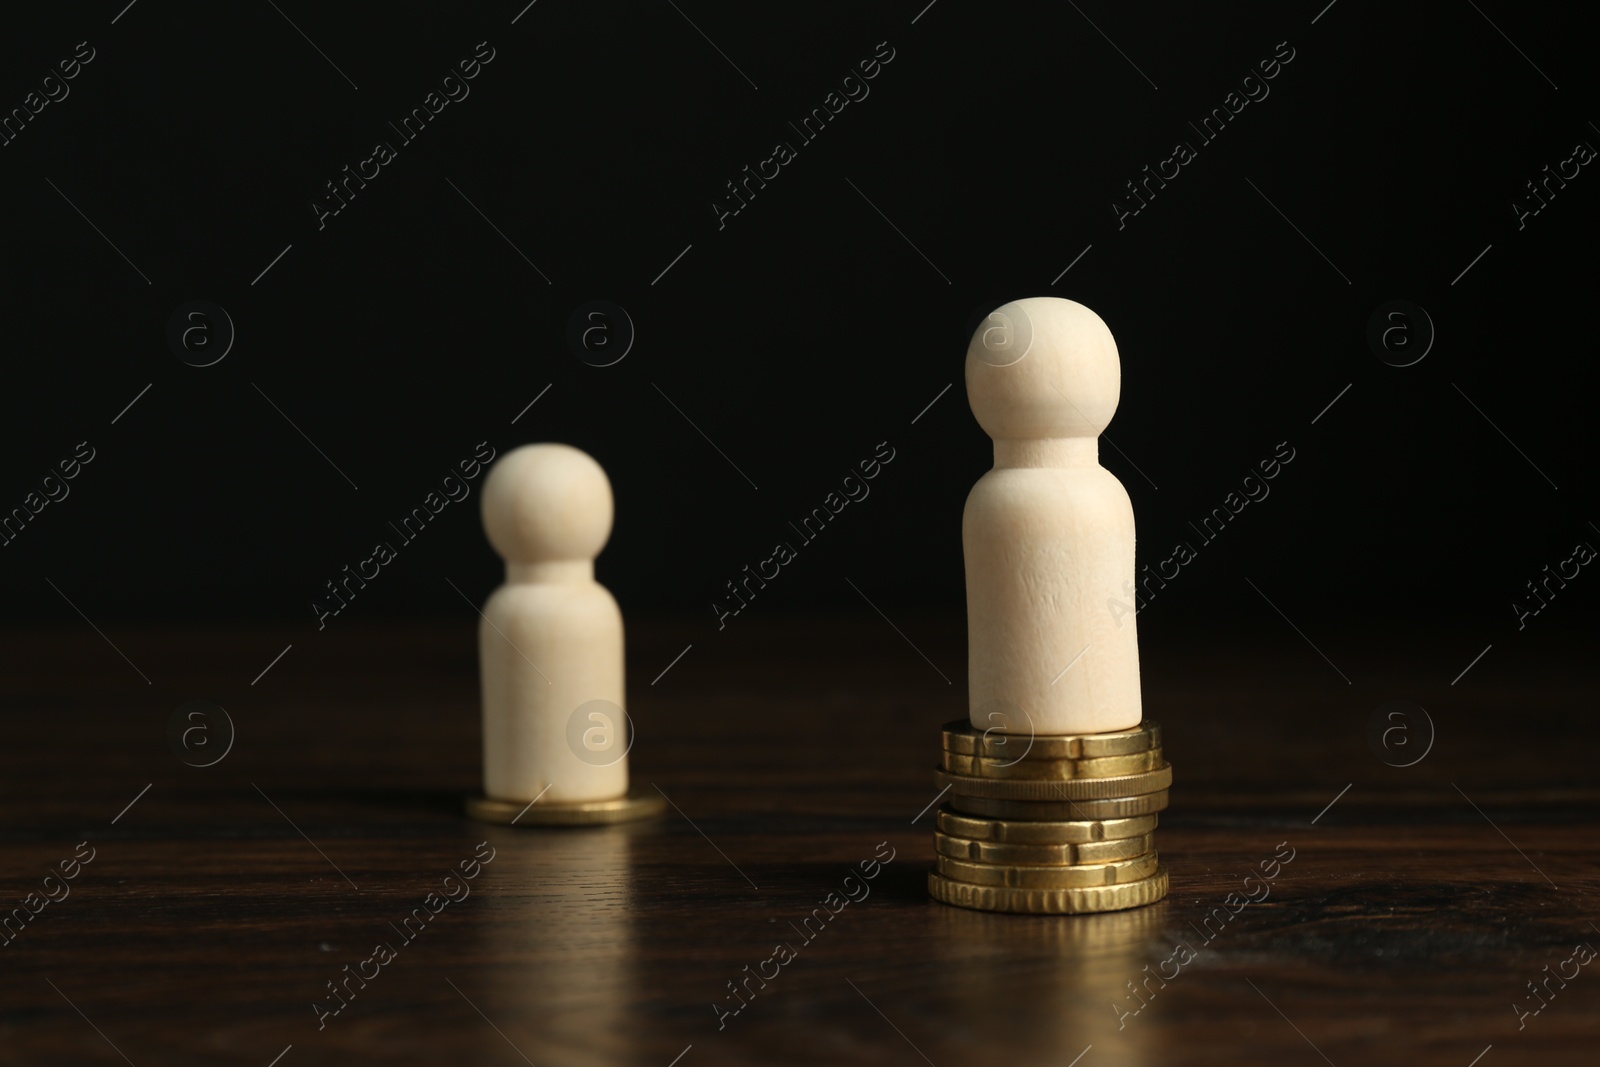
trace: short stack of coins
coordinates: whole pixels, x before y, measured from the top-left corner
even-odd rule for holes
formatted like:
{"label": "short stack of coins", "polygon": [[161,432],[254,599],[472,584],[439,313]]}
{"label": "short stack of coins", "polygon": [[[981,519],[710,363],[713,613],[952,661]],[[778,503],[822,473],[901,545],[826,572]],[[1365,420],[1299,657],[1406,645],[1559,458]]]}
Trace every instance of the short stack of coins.
{"label": "short stack of coins", "polygon": [[935,869],[929,874],[929,892],[941,902],[986,911],[1063,914],[1115,911],[1152,903],[1166,896],[1169,878],[1153,844],[1159,812],[1165,808],[1173,772],[1163,755],[1160,726],[1148,721],[1133,729],[1089,735],[1037,737],[976,729],[965,719],[943,726],[943,753],[934,781],[946,798],[937,816]]}

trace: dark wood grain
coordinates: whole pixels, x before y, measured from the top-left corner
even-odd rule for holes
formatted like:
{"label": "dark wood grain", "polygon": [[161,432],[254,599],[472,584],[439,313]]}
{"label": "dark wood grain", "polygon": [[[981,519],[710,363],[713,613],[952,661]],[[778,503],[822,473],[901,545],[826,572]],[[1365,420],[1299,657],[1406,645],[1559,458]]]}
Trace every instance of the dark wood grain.
{"label": "dark wood grain", "polygon": [[[703,625],[636,621],[629,632],[635,780],[662,789],[677,807],[659,822],[594,830],[528,830],[472,824],[460,812],[479,770],[473,626],[335,628],[305,637],[254,687],[249,682],[289,640],[269,630],[113,630],[111,636],[150,684],[88,628],[8,636],[0,904],[20,903],[80,841],[97,850],[64,899],[45,908],[0,951],[0,1064],[267,1064],[292,1044],[279,1066],[347,1063],[506,1065],[781,1063],[1014,1064],[1107,1064],[1470,1064],[1563,1064],[1593,1063],[1600,1031],[1600,970],[1587,966],[1520,1028],[1513,1007],[1581,942],[1600,945],[1594,664],[1583,645],[1548,642],[1480,664],[1460,687],[1448,683],[1474,651],[1472,639],[1354,636],[1337,645],[1346,683],[1289,632],[1145,646],[1147,714],[1162,721],[1177,778],[1157,839],[1173,879],[1170,899],[1134,912],[1071,918],[995,916],[936,905],[926,895],[937,726],[964,711],[961,620],[896,619],[909,643],[876,617]],[[1366,746],[1367,715],[1394,696],[1424,703],[1439,730],[1432,752],[1414,768],[1385,767]],[[169,713],[195,697],[221,702],[238,726],[233,750],[213,768],[184,767],[166,747]],[[410,944],[392,928],[483,841],[496,851],[463,900],[445,907]],[[808,944],[792,928],[883,842],[896,853],[862,901],[848,905]],[[1296,851],[1264,899],[1202,934],[1204,919],[1285,841]],[[312,1005],[381,941],[398,953],[322,1030]],[[799,955],[720,1030],[713,1006],[784,939]],[[1130,990],[1186,941],[1197,954],[1133,1016]],[[691,641],[695,647],[655,685],[649,682]]]}

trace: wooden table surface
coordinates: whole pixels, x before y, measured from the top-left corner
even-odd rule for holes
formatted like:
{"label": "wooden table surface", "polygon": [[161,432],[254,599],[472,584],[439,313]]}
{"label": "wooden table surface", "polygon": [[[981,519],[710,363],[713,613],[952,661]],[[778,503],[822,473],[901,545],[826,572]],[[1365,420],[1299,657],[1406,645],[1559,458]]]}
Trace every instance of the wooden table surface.
{"label": "wooden table surface", "polygon": [[[262,629],[152,630],[77,627],[7,635],[3,762],[4,905],[32,915],[0,949],[0,1064],[581,1065],[586,1064],[1165,1064],[1594,1064],[1600,1047],[1600,973],[1569,961],[1580,944],[1600,946],[1592,641],[1501,647],[1451,686],[1481,637],[1358,634],[1319,642],[1340,664],[1334,671],[1290,631],[1145,640],[1146,715],[1162,722],[1177,778],[1157,838],[1173,882],[1167,901],[1125,913],[1057,918],[992,915],[938,905],[926,895],[939,724],[965,711],[962,620],[896,618],[906,640],[878,618],[739,619],[720,634],[700,620],[631,621],[629,656],[634,781],[663,791],[675,806],[658,822],[589,830],[518,829],[468,822],[460,804],[480,782],[474,626],[331,627],[319,634]],[[1426,706],[1438,734],[1425,759],[1406,769],[1381,764],[1366,740],[1372,709],[1398,697]],[[193,698],[225,706],[237,732],[227,755],[210,767],[185,766],[168,746],[168,718]],[[893,851],[864,899],[846,906],[808,943],[793,928],[862,861]],[[394,928],[465,859],[493,852],[475,880],[409,943]],[[784,940],[797,955],[721,1028],[714,1006]],[[1202,931],[1205,920],[1263,861],[1292,849],[1268,896]],[[382,941],[395,953],[335,1016],[329,990]],[[93,849],[65,896],[32,913],[50,868]],[[1146,980],[1185,942],[1194,955],[1169,981]],[[294,647],[252,686],[251,680],[292,639]]]}

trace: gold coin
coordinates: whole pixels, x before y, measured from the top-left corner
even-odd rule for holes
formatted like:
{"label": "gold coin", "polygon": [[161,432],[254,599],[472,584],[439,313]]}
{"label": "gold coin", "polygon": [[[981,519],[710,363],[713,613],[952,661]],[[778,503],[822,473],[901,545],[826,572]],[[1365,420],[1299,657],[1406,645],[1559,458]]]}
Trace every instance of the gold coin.
{"label": "gold coin", "polygon": [[1123,776],[1145,772],[1160,767],[1165,761],[1162,748],[1157,748],[1127,755],[1074,760],[1034,758],[1001,760],[943,752],[941,767],[952,774],[995,779],[1063,780]]}
{"label": "gold coin", "polygon": [[1113,820],[1148,815],[1165,810],[1168,805],[1168,791],[1162,790],[1136,796],[1060,801],[1013,800],[989,797],[976,797],[950,793],[947,806],[964,815],[1023,823],[1080,822],[1090,820]]}
{"label": "gold coin", "polygon": [[949,904],[983,911],[1037,914],[1076,914],[1114,911],[1146,905],[1160,900],[1167,895],[1169,882],[1168,871],[1163,866],[1145,879],[1120,884],[1080,889],[1021,889],[976,885],[948,879],[935,872],[928,872],[929,893],[937,900]]}
{"label": "gold coin", "polygon": [[966,718],[945,724],[943,728],[943,748],[950,753],[1004,760],[1031,759],[1081,759],[1126,755],[1161,747],[1161,729],[1157,723],[1147,720],[1137,727],[1127,730],[1081,735],[1033,735],[977,728]]}
{"label": "gold coin", "polygon": [[1032,821],[981,818],[964,815],[945,804],[937,814],[937,828],[947,834],[972,840],[1014,844],[1039,845],[1076,844],[1127,839],[1153,832],[1158,824],[1158,816],[1153,814],[1133,817],[1097,820]]}
{"label": "gold coin", "polygon": [[1117,884],[1139,880],[1153,874],[1159,865],[1157,853],[1150,852],[1136,858],[1108,863],[1076,866],[1041,866],[989,864],[955,859],[944,855],[935,855],[936,870],[947,878],[975,885],[986,885],[1020,889],[1063,889]]}
{"label": "gold coin", "polygon": [[935,785],[942,788],[947,786],[956,794],[1018,800],[1057,801],[1136,796],[1168,788],[1173,780],[1170,764],[1163,762],[1159,767],[1142,773],[1111,777],[1074,779],[1062,781],[1027,779],[995,779],[953,774],[940,768],[934,769]]}
{"label": "gold coin", "polygon": [[602,801],[554,802],[539,800],[531,804],[525,801],[470,795],[466,801],[466,812],[469,817],[480,821],[524,827],[537,826],[576,826],[609,824],[655,817],[661,814],[667,806],[664,796],[657,792],[647,792],[636,786],[627,796]]}
{"label": "gold coin", "polygon": [[987,864],[1029,866],[1081,866],[1132,859],[1150,853],[1154,847],[1154,835],[1148,833],[1125,839],[1074,844],[1014,844],[970,839],[935,831],[935,852],[952,858]]}

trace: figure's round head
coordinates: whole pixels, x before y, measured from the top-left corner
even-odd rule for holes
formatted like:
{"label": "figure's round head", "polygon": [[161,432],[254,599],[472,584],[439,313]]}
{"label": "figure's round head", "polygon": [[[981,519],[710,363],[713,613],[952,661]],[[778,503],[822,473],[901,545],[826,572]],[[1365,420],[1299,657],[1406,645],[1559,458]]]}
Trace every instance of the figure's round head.
{"label": "figure's round head", "polygon": [[1006,303],[981,321],[970,342],[964,370],[970,406],[984,431],[996,439],[1029,439],[1098,436],[1109,424],[1120,397],[1120,362],[1115,342],[1105,323],[1092,310],[1074,301],[1053,297],[1034,297]]}
{"label": "figure's round head", "polygon": [[586,453],[566,444],[544,443],[522,446],[503,455],[490,470],[483,488],[481,511],[487,537],[498,554],[509,563],[535,563],[594,559],[605,546],[612,528],[614,504],[610,483],[602,467]]}

